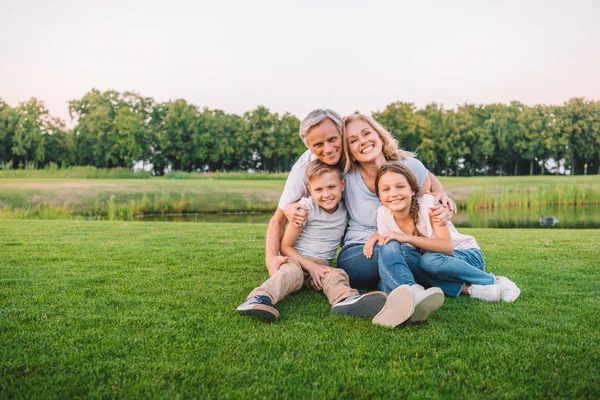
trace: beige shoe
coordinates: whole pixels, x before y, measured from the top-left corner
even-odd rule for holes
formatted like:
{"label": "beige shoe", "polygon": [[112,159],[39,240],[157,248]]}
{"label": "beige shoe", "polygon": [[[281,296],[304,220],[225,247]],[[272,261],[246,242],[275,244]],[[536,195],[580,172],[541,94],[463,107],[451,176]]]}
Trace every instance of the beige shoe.
{"label": "beige shoe", "polygon": [[409,319],[409,323],[417,323],[426,321],[430,314],[438,309],[443,305],[445,297],[443,291],[437,287],[433,287],[425,289],[420,285],[412,285],[411,289],[414,295],[415,301],[414,313],[412,315]]}
{"label": "beige shoe", "polygon": [[372,322],[373,324],[388,327],[396,327],[400,325],[410,318],[414,311],[414,296],[409,285],[402,285],[392,291],[388,296],[385,304],[382,310],[374,317]]}

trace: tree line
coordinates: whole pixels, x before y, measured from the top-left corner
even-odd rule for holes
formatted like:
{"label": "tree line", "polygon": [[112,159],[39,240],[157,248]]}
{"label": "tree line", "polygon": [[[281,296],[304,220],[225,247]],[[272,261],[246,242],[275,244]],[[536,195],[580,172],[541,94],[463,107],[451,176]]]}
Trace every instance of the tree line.
{"label": "tree line", "polygon": [[[161,176],[166,170],[189,171],[210,171],[255,170],[272,172],[289,170],[299,155],[307,150],[298,136],[299,119],[288,113],[278,115],[261,106],[240,116],[197,106],[181,99],[162,103],[134,92],[101,91],[93,89],[80,99],[69,102],[69,113],[76,125],[68,130],[64,120],[51,116],[42,102],[34,98],[12,107],[0,99],[0,167],[5,168],[42,168],[52,163],[59,166],[93,166],[98,168],[131,167],[137,162],[152,164],[155,173]],[[449,110],[433,102],[421,109],[411,103],[399,102],[390,104],[382,111],[374,112],[373,116],[397,138],[402,148],[417,152],[418,156],[431,171],[439,175],[469,176],[474,175],[515,175],[560,173],[560,166],[574,174],[600,174],[600,102],[575,97],[561,106],[527,106],[521,103],[477,105],[467,104]]]}

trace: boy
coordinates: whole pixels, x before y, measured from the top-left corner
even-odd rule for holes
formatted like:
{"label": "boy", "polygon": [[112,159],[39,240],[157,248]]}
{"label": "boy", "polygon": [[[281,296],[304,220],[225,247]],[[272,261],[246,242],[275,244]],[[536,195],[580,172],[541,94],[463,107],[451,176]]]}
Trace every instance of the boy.
{"label": "boy", "polygon": [[303,284],[307,287],[324,292],[333,308],[331,312],[358,317],[373,317],[382,309],[387,297],[383,292],[373,292],[361,295],[349,286],[349,278],[343,270],[329,267],[329,262],[334,258],[348,221],[347,211],[341,199],[345,183],[341,170],[335,166],[328,165],[317,159],[311,162],[307,168],[308,190],[312,196],[299,201],[308,208],[307,218],[303,226],[298,227],[290,225],[284,235],[281,245],[281,254],[289,257],[287,263],[282,264],[278,271],[260,286],[252,291],[245,302],[236,309],[242,314],[256,317],[268,322],[275,322],[280,316],[274,305],[287,295],[300,290]]}

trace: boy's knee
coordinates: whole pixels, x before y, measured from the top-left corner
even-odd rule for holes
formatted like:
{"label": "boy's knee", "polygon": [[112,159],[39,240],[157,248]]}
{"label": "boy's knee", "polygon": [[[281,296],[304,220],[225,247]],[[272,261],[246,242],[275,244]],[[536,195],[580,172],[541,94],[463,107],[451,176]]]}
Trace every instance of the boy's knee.
{"label": "boy's knee", "polygon": [[340,281],[345,280],[343,281],[349,282],[349,277],[345,271],[341,269],[337,268],[333,268],[330,272],[326,274],[324,280],[325,282],[334,281]]}
{"label": "boy's knee", "polygon": [[294,260],[290,260],[290,261],[281,265],[280,270],[283,273],[290,276],[295,280],[303,281],[304,277],[304,273],[302,267],[298,262]]}

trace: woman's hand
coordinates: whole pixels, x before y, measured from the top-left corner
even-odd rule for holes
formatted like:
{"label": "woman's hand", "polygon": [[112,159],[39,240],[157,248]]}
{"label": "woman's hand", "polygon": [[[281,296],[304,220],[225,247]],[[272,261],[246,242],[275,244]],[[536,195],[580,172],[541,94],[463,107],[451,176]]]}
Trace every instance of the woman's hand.
{"label": "woman's hand", "polygon": [[306,219],[307,215],[308,208],[304,205],[297,202],[291,203],[285,206],[286,207],[282,210],[290,223],[297,227],[301,227]]}
{"label": "woman's hand", "polygon": [[443,206],[438,203],[434,203],[434,206],[430,207],[429,216],[431,220],[432,224],[445,225],[449,222],[451,217],[453,213],[448,207]]}
{"label": "woman's hand", "polygon": [[364,254],[366,258],[371,259],[374,250],[374,246],[377,241],[379,237],[379,235],[377,234],[373,234],[367,241],[364,246],[363,249],[363,254]]}
{"label": "woman's hand", "polygon": [[311,284],[314,289],[318,291],[323,291],[323,281],[325,277],[328,273],[332,271],[332,268],[314,263],[308,270],[311,277]]}
{"label": "woman's hand", "polygon": [[456,204],[448,197],[445,191],[444,191],[436,193],[432,193],[434,197],[434,201],[433,204],[440,204],[445,207],[449,207],[448,208],[452,214],[456,214],[457,212]]}

